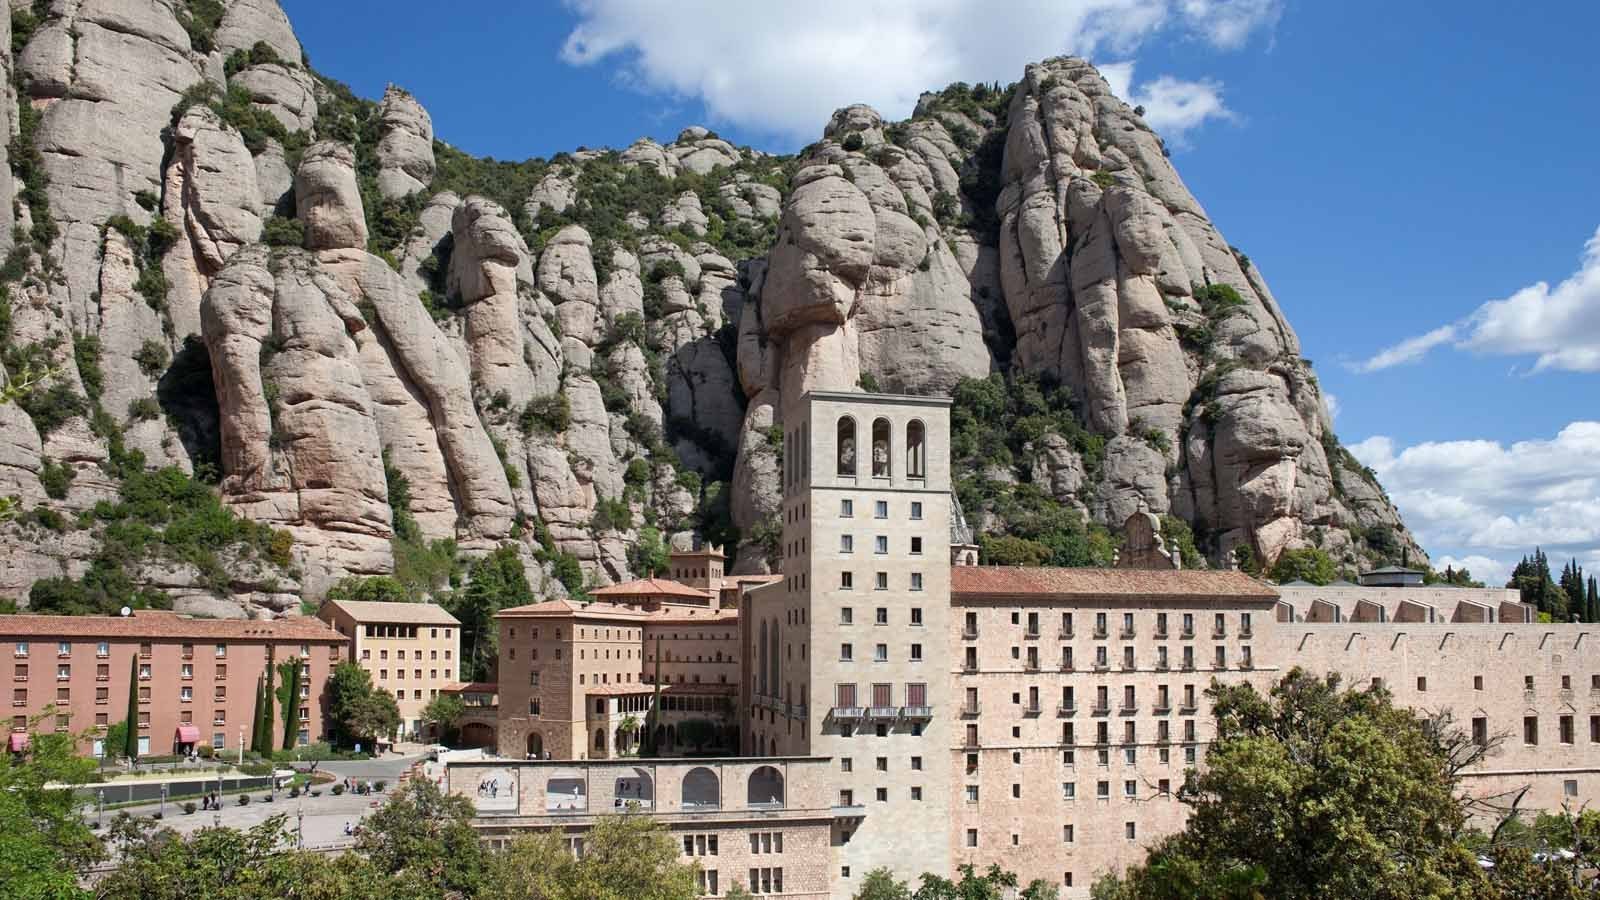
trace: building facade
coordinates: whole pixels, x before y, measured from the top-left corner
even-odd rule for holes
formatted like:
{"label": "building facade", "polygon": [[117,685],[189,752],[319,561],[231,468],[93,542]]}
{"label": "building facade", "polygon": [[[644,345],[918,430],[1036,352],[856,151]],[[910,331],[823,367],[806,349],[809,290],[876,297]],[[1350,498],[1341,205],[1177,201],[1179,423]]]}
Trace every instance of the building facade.
{"label": "building facade", "polygon": [[510,762],[498,760],[449,763],[444,788],[477,804],[475,824],[488,843],[501,846],[523,832],[560,829],[575,853],[583,854],[586,833],[600,816],[632,811],[647,814],[667,827],[682,847],[683,860],[698,864],[702,896],[722,897],[735,883],[746,886],[753,894],[800,900],[826,900],[833,896],[831,833],[837,812],[830,806],[831,784],[830,760],[804,757],[769,757],[698,760],[635,760],[568,762]]}
{"label": "building facade", "polygon": [[331,625],[338,633],[349,636],[349,659],[371,673],[373,686],[395,695],[401,721],[399,739],[424,740],[435,738],[434,729],[422,721],[422,709],[445,688],[460,681],[460,621],[437,604],[425,603],[328,600],[318,609],[317,617]]}
{"label": "building facade", "polygon": [[[202,750],[235,751],[252,743],[257,687],[268,667],[297,661],[301,668],[300,688],[291,720],[297,744],[325,739],[324,694],[330,671],[343,657],[348,640],[316,619],[297,617],[277,620],[195,619],[165,611],[139,610],[126,617],[22,615],[0,616],[0,645],[11,653],[11,741],[14,750],[30,728],[85,734],[80,751],[95,756],[120,756],[121,748],[105,746],[104,736],[110,725],[129,719],[130,687],[135,708],[132,717],[140,755],[181,755]],[[273,747],[283,747],[286,724],[281,711],[273,717]]]}

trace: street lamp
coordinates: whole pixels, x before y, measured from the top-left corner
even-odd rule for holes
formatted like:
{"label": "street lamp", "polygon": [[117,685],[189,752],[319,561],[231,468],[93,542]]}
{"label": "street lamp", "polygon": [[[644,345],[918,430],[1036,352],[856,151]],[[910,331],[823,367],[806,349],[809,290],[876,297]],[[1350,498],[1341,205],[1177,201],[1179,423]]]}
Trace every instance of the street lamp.
{"label": "street lamp", "polygon": [[158,818],[164,819],[165,802],[168,796],[168,784],[162,783],[160,786],[160,802],[158,814]]}
{"label": "street lamp", "polygon": [[303,800],[297,808],[297,843],[298,849],[304,850],[303,817]]}
{"label": "street lamp", "polygon": [[105,792],[104,788],[97,789],[97,811],[96,828],[99,829],[102,825],[104,801]]}

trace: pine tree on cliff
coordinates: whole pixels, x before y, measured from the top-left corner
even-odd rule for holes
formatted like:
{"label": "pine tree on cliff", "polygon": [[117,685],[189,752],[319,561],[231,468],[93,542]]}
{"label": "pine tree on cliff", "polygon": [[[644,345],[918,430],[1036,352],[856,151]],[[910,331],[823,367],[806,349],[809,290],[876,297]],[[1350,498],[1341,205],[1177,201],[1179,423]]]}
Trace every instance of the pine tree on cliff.
{"label": "pine tree on cliff", "polygon": [[138,758],[139,717],[138,712],[139,690],[139,663],[137,653],[130,660],[130,679],[123,755],[131,759]]}

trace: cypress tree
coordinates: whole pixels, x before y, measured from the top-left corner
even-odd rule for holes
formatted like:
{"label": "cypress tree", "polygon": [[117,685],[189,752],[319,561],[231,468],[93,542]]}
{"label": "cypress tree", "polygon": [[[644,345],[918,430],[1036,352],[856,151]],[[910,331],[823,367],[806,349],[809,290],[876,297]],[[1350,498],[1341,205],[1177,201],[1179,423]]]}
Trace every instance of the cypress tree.
{"label": "cypress tree", "polygon": [[253,752],[258,752],[260,744],[260,735],[262,731],[262,721],[264,702],[263,698],[264,684],[262,677],[258,677],[252,720],[252,728],[249,749]]}
{"label": "cypress tree", "polygon": [[269,655],[265,668],[265,681],[262,696],[262,707],[260,723],[256,734],[253,749],[264,757],[270,757],[273,750],[275,673],[273,664]]}
{"label": "cypress tree", "polygon": [[123,751],[125,756],[131,759],[138,757],[138,719],[138,691],[139,685],[138,672],[139,658],[136,652],[130,659],[130,681],[128,698],[125,739]]}
{"label": "cypress tree", "polygon": [[287,667],[283,672],[283,683],[278,698],[282,706],[282,715],[284,726],[282,745],[283,750],[290,750],[295,746],[297,735],[295,716],[298,706],[297,702],[300,689],[301,664],[298,657],[292,657],[286,663],[280,664],[280,668]]}

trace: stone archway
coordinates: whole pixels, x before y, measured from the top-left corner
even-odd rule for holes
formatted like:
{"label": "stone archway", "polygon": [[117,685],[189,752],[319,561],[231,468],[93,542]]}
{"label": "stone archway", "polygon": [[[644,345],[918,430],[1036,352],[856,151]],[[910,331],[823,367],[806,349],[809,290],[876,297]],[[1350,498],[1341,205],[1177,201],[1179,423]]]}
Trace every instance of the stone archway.
{"label": "stone archway", "polygon": [[530,731],[526,737],[526,750],[528,759],[540,759],[544,758],[544,745],[542,734],[537,731]]}

